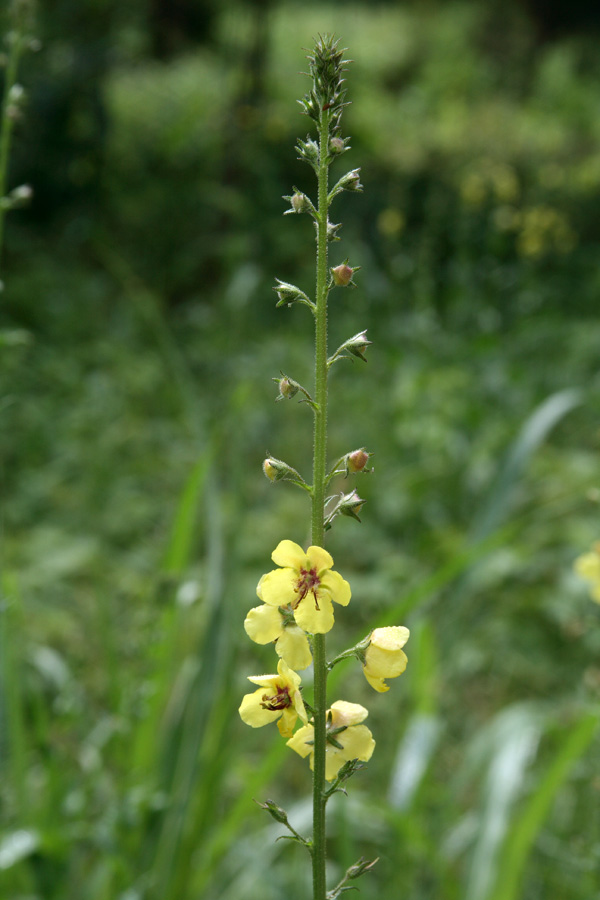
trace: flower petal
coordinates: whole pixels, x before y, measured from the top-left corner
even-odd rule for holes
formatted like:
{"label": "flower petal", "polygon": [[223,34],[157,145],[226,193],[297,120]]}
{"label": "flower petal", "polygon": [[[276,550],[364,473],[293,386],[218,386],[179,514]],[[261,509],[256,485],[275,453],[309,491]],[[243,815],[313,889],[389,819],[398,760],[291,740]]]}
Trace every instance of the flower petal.
{"label": "flower petal", "polygon": [[368,683],[378,692],[382,693],[388,691],[389,687],[381,676],[372,676],[364,667],[363,672]]}
{"label": "flower petal", "polygon": [[254,728],[261,727],[278,719],[281,715],[281,710],[268,710],[261,706],[264,690],[261,688],[253,693],[245,695],[239,708],[239,714],[244,722]]}
{"label": "flower petal", "polygon": [[319,576],[327,570],[331,569],[333,566],[333,559],[327,551],[318,546],[310,546],[307,551],[306,555],[308,558],[310,564],[310,568],[316,568]]}
{"label": "flower petal", "polygon": [[344,726],[353,726],[363,721],[368,715],[368,710],[361,705],[345,701],[336,701],[331,705],[332,719],[332,725],[335,727]]}
{"label": "flower petal", "polygon": [[284,568],[270,571],[262,577],[259,586],[262,600],[267,604],[271,606],[283,606],[295,602],[298,596],[295,589],[297,582],[297,577],[295,571],[290,568]]}
{"label": "flower petal", "polygon": [[319,609],[316,608],[315,601],[312,594],[308,594],[299,604],[294,613],[296,622],[305,632],[322,634],[330,631],[334,623],[334,618],[333,609],[331,601],[326,593],[319,592]]}
{"label": "flower petal", "polygon": [[399,649],[395,651],[387,651],[372,645],[367,649],[365,671],[376,677],[390,678],[397,677],[405,671],[408,661],[406,655],[403,650]]}
{"label": "flower petal", "polygon": [[259,644],[266,644],[277,639],[283,633],[283,620],[278,608],[263,604],[262,606],[251,609],[248,613],[244,623],[245,630],[249,637],[255,642]]}
{"label": "flower petal", "polygon": [[293,734],[293,729],[299,716],[294,708],[290,707],[283,710],[281,717],[278,722],[278,729],[283,738],[290,738]]}
{"label": "flower petal", "polygon": [[321,583],[318,591],[325,590],[330,594],[332,600],[343,606],[347,606],[351,598],[351,591],[349,583],[343,579],[341,575],[335,571],[327,571],[321,578]]}
{"label": "flower petal", "polygon": [[299,729],[287,743],[288,746],[304,758],[315,751],[312,743],[314,739],[314,729],[312,725],[305,725]]}
{"label": "flower petal", "polygon": [[327,781],[333,780],[342,766],[347,760],[344,751],[329,744],[327,744],[326,748],[325,777]]}
{"label": "flower petal", "polygon": [[306,634],[296,625],[289,625],[282,630],[275,646],[277,654],[294,670],[302,670],[308,667],[312,661],[312,656]]}
{"label": "flower petal", "polygon": [[298,570],[306,565],[306,555],[301,547],[297,544],[289,540],[282,540],[273,552],[271,558],[278,565],[282,567],[289,567]]}
{"label": "flower petal", "polygon": [[358,759],[362,761],[368,761],[372,756],[375,746],[375,742],[369,729],[363,725],[357,725],[349,728],[338,737],[343,746],[343,753],[346,760],[354,759]]}

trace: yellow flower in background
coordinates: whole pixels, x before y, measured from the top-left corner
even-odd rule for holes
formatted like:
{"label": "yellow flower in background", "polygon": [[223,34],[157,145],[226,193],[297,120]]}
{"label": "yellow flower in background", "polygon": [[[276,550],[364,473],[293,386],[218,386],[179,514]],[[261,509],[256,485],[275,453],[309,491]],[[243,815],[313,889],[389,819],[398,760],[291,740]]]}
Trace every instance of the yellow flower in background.
{"label": "yellow flower in background", "polygon": [[329,553],[320,547],[312,546],[305,553],[300,546],[289,540],[282,540],[272,554],[272,559],[280,568],[268,573],[261,578],[257,591],[267,606],[280,607],[291,606],[296,623],[305,633],[327,633],[334,625],[334,617],[332,601],[344,606],[349,603],[351,595],[350,586],[337,572],[332,571],[333,560]]}
{"label": "yellow flower in background", "polygon": [[368,682],[377,692],[387,692],[389,688],[384,679],[397,677],[405,671],[408,659],[402,648],[409,639],[410,633],[405,626],[389,626],[375,629],[370,636],[370,642],[366,650],[363,671]]}
{"label": "yellow flower in background", "polygon": [[[344,763],[350,760],[357,759],[365,762],[370,759],[375,747],[375,742],[369,729],[361,724],[368,715],[368,711],[360,705],[344,701],[336,701],[327,713],[326,778],[327,782],[333,780]],[[304,758],[310,754],[310,767],[313,768],[314,756],[314,725],[308,724],[298,730],[291,739],[286,742],[288,746]]]}
{"label": "yellow flower in background", "polygon": [[[307,636],[295,623],[293,613],[290,607],[275,607],[265,604],[250,610],[244,622],[244,627],[250,639],[259,644],[266,644],[274,641],[277,654],[294,670],[302,670],[308,667],[312,661],[312,656]],[[262,600],[261,581],[257,588],[258,597]]]}
{"label": "yellow flower in background", "polygon": [[278,720],[278,728],[282,736],[287,738],[291,737],[297,718],[307,723],[307,716],[299,687],[302,679],[281,659],[278,664],[277,675],[248,676],[248,680],[260,686],[255,692],[245,695],[239,708],[240,716],[244,722],[254,728],[263,726]]}
{"label": "yellow flower in background", "polygon": [[574,561],[574,568],[577,574],[590,583],[590,593],[592,598],[595,602],[600,603],[600,541],[594,544],[591,551],[580,556]]}

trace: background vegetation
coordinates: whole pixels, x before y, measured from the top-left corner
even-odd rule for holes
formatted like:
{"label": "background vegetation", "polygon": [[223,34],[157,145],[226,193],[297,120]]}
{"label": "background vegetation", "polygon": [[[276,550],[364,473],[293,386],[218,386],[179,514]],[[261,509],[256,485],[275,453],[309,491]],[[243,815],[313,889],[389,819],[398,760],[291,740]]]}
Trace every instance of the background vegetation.
{"label": "background vegetation", "polygon": [[301,849],[275,840],[277,829],[251,800],[270,797],[287,807],[298,830],[309,829],[308,768],[272,734],[247,730],[236,713],[247,677],[271,657],[246,640],[241,624],[278,539],[307,540],[309,507],[300,492],[266,483],[259,466],[268,451],[305,471],[311,447],[309,412],[293,402],[275,405],[272,378],[281,370],[310,382],[312,334],[302,309],[274,310],[274,276],[312,286],[312,230],[306,218],[281,218],[290,186],[312,191],[311,173],[296,160],[293,145],[308,129],[294,100],[304,92],[302,50],[318,32],[336,31],[353,58],[346,126],[366,193],[339,200],[343,242],[333,248],[361,267],[358,290],[332,295],[332,344],[368,326],[369,363],[336,367],[332,385],[331,456],[364,444],[375,453],[375,474],[357,485],[367,500],[362,524],[338,520],[328,548],[353,589],[337,650],[378,623],[410,626],[409,671],[380,703],[353,666],[337,669],[333,691],[368,705],[377,749],[372,761],[330,809],[332,877],[361,854],[381,859],[360,885],[364,899],[410,896],[414,900],[587,900],[600,895],[599,614],[570,567],[598,536],[599,287],[600,61],[586,6],[481,3],[133,2],[52,0],[37,11],[41,51],[24,59],[21,76],[29,101],[16,133],[9,187],[28,181],[36,189],[33,204],[8,218],[2,313],[2,514],[0,897],[17,900],[264,900],[307,897],[308,868]]}

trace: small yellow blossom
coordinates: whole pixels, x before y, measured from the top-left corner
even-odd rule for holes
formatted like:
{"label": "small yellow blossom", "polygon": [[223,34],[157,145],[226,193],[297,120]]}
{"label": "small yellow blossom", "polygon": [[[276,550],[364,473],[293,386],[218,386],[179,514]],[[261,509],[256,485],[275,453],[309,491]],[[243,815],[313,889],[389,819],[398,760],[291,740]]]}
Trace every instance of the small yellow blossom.
{"label": "small yellow blossom", "polygon": [[593,546],[591,551],[580,556],[574,561],[574,568],[577,574],[590,583],[590,591],[592,599],[596,602],[600,604],[600,542],[596,542]]}
{"label": "small yellow blossom", "polygon": [[[294,670],[302,670],[308,667],[312,661],[312,656],[307,636],[295,623],[293,613],[290,606],[278,608],[264,604],[250,610],[244,622],[244,627],[250,639],[259,644],[266,644],[274,641],[277,654]],[[262,600],[261,581],[257,588],[258,597]]]}
{"label": "small yellow blossom", "polygon": [[[360,705],[344,701],[336,701],[327,712],[326,777],[327,782],[333,780],[344,763],[350,760],[357,759],[365,762],[370,759],[375,747],[375,742],[369,729],[361,724],[368,715],[368,711]],[[287,745],[304,758],[310,754],[310,767],[313,768],[314,758],[314,725],[308,724],[298,730],[291,739],[287,741]]]}
{"label": "small yellow blossom", "polygon": [[239,712],[243,721],[252,727],[261,727],[279,719],[278,728],[282,736],[287,738],[291,737],[297,718],[307,723],[307,716],[299,687],[301,682],[300,676],[290,669],[284,660],[279,660],[277,674],[270,675],[248,676],[248,680],[260,686],[258,690],[250,694],[245,695],[239,708]]}
{"label": "small yellow blossom", "polygon": [[405,671],[407,664],[407,658],[402,648],[408,640],[410,633],[405,626],[389,626],[375,629],[370,636],[370,642],[365,654],[364,674],[369,684],[378,692],[387,692],[389,688],[384,679],[397,677]]}
{"label": "small yellow blossom", "polygon": [[291,606],[298,627],[309,633],[326,633],[332,628],[334,621],[332,601],[344,606],[349,603],[351,595],[350,586],[337,572],[331,571],[334,561],[328,552],[317,546],[311,546],[305,553],[300,546],[289,540],[282,540],[272,554],[272,559],[280,568],[264,575],[259,583],[260,596],[267,605],[277,607]]}

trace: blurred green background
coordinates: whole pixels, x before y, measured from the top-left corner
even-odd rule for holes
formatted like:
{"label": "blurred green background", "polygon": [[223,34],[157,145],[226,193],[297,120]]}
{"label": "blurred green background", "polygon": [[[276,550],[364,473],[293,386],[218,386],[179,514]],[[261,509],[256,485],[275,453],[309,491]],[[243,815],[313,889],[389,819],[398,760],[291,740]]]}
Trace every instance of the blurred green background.
{"label": "blurred green background", "polygon": [[323,2],[200,0],[48,0],[38,8],[35,32],[43,48],[23,58],[20,75],[28,100],[15,132],[8,188],[26,182],[36,191],[31,205],[8,216],[2,269],[2,604],[0,610],[0,897],[4,900],[299,900],[311,895],[304,849],[280,840],[277,826],[251,801],[271,797],[287,808],[298,831],[310,830],[309,769],[270,729],[249,730],[236,714],[249,674],[273,669],[274,653],[249,642],[241,625],[278,540],[308,541],[309,509],[302,492],[266,481],[259,466],[269,452],[310,476],[311,410],[294,402],[274,404],[279,370],[310,386],[313,337],[305,308],[275,309],[274,276],[312,290],[314,237],[308,217],[281,217],[292,184],[314,194],[313,173],[296,159],[294,144],[310,127],[295,101],[307,88],[303,53],[317,33],[336,32],[352,59],[344,133],[353,136],[346,168],[360,166],[365,192],[337,199],[334,219],[345,224],[330,259],[362,266],[356,290],[331,294],[331,344],[368,327],[369,362],[335,366],[331,381],[331,459],[364,444],[374,453],[375,473],[355,481],[366,502],[361,523],[337,519],[327,546],[353,590],[353,603],[339,614],[328,645],[337,653],[378,623],[410,626],[409,668],[386,695],[374,695],[354,665],[336,668],[329,696],[366,704],[377,748],[371,762],[330,805],[331,885],[360,854],[381,861],[359,884],[364,900],[588,900],[600,896],[599,612],[572,571],[572,560],[598,538],[599,380],[600,96],[599,15],[588,2]]}

